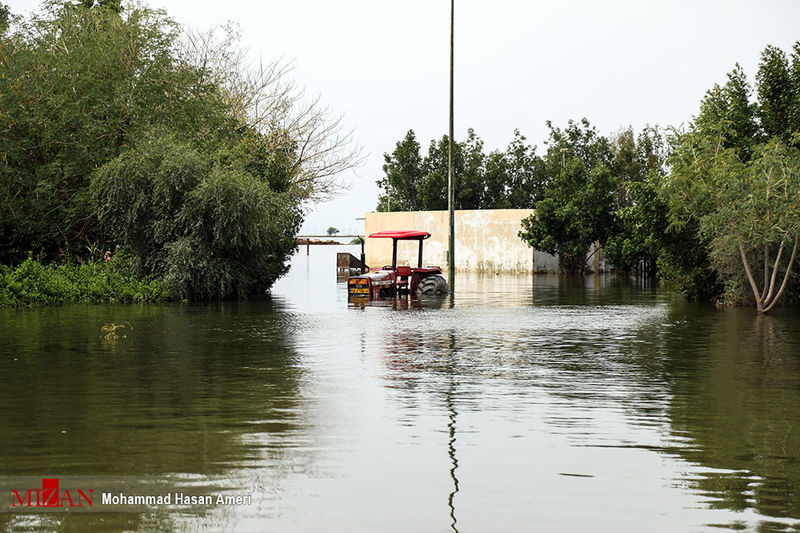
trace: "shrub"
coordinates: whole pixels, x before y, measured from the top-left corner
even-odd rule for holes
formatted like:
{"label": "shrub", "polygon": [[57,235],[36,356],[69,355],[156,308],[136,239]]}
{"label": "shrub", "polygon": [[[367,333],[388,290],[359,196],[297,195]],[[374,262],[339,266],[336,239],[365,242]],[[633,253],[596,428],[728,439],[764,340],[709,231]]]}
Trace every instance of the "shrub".
{"label": "shrub", "polygon": [[0,306],[46,305],[79,302],[161,302],[174,299],[173,293],[166,284],[151,278],[139,278],[131,273],[131,258],[123,253],[119,253],[108,262],[82,263],[65,262],[48,265],[44,265],[30,254],[27,259],[15,267],[0,266]]}

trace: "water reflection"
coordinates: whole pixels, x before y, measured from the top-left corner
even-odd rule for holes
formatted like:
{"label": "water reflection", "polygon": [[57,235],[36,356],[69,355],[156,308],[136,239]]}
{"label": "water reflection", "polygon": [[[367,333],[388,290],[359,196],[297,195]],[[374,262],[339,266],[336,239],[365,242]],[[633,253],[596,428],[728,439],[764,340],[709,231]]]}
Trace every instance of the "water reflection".
{"label": "water reflection", "polygon": [[[20,475],[149,476],[164,480],[170,491],[205,485],[210,490],[243,488],[229,475],[232,468],[269,456],[278,464],[288,464],[286,443],[305,426],[298,390],[303,371],[287,341],[286,321],[269,301],[265,302],[206,306],[74,306],[28,311],[0,310],[5,340],[0,359],[0,375],[4,376],[0,394],[0,427],[0,461],[3,475]],[[142,522],[132,528],[130,516],[101,519],[87,515],[54,518],[66,527],[150,529],[144,524],[153,519],[161,530],[166,516],[141,515]],[[102,325],[129,322],[133,328],[122,339],[101,339]],[[0,514],[0,522],[10,517]]]}
{"label": "water reflection", "polygon": [[[704,325],[693,330],[693,345],[685,342],[686,336],[677,332],[668,332],[669,349],[666,353],[668,363],[676,375],[672,382],[674,397],[668,413],[674,434],[689,441],[689,445],[680,450],[681,457],[710,469],[697,472],[686,480],[715,508],[726,508],[738,511],[752,509],[761,515],[777,518],[796,518],[800,516],[800,419],[800,374],[798,322],[794,314],[787,311],[766,317],[757,317],[747,310],[733,310],[728,312],[693,317],[693,322]],[[763,530],[782,530],[786,525],[776,522]]]}
{"label": "water reflection", "polygon": [[450,473],[453,483],[453,488],[448,497],[448,505],[450,509],[450,516],[452,520],[451,525],[451,529],[456,533],[458,533],[455,503],[455,495],[459,492],[458,480],[456,473],[458,466],[458,461],[456,451],[456,426],[457,412],[451,397],[448,397],[447,407],[449,411],[449,420],[448,429],[449,433],[448,450],[448,454],[450,458],[452,466]]}
{"label": "water reflection", "polygon": [[[0,474],[151,476],[176,487],[189,482],[209,490],[247,488],[258,495],[253,506],[206,511],[158,509],[148,513],[28,517],[0,513],[0,529],[83,531],[125,530],[318,531],[643,531],[715,531],[720,527],[758,531],[797,529],[800,444],[800,322],[796,311],[785,309],[766,319],[746,310],[722,310],[686,303],[651,287],[600,275],[568,281],[557,276],[459,275],[457,293],[438,299],[397,298],[361,303],[347,301],[346,285],[335,283],[335,247],[296,256],[290,273],[265,301],[223,305],[133,306],[81,306],[23,311],[0,310],[0,428]],[[128,322],[134,327],[125,339],[100,340],[101,325]]]}

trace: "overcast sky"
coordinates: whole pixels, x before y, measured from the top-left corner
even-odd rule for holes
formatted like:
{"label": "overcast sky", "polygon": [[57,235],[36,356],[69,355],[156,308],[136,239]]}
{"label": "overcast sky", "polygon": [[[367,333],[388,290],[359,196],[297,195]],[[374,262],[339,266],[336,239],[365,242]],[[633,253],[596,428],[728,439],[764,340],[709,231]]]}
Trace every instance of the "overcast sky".
{"label": "overcast sky", "polygon": [[[517,127],[542,154],[547,119],[562,127],[568,119],[586,117],[605,135],[631,125],[638,130],[647,123],[677,126],[692,119],[705,92],[740,62],[752,84],[762,48],[771,43],[788,51],[800,35],[800,0],[675,0],[656,2],[642,0],[496,1],[456,0],[455,47],[455,138],[463,139],[469,126],[485,141],[485,151],[505,148]],[[333,225],[347,233],[363,231],[363,223],[354,220],[376,207],[378,191],[374,182],[382,176],[383,152],[391,152],[407,130],[414,129],[425,151],[429,140],[448,132],[449,0],[408,0],[393,2],[378,0],[305,0],[248,2],[237,0],[149,0],[151,7],[163,7],[179,22],[200,30],[231,20],[241,26],[244,42],[256,59],[268,61],[282,57],[297,63],[291,76],[311,94],[319,94],[334,115],[342,115],[346,127],[354,131],[354,141],[362,147],[367,158],[357,171],[341,177],[352,187],[338,199],[310,208],[303,233],[318,233]],[[4,0],[16,14],[38,8],[38,0]]]}

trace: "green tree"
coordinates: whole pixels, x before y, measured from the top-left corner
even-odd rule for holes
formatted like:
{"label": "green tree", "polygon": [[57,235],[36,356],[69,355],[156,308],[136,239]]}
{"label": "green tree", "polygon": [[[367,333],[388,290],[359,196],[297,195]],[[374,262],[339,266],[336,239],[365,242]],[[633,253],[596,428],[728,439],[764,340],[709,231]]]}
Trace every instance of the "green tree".
{"label": "green tree", "polygon": [[595,128],[585,118],[578,122],[570,121],[564,130],[554,127],[549,121],[550,136],[544,163],[546,171],[552,172],[553,178],[544,191],[543,199],[535,203],[536,213],[522,221],[520,236],[534,248],[553,254],[558,254],[562,270],[571,274],[583,273],[586,267],[587,253],[594,242],[604,243],[614,225],[614,192],[617,186],[617,180],[610,171],[611,154],[608,140],[598,134]]}
{"label": "green tree", "polygon": [[756,77],[756,84],[759,109],[758,116],[765,135],[769,137],[777,137],[784,142],[791,142],[792,135],[797,128],[792,123],[795,87],[792,83],[788,60],[784,52],[775,46],[767,46],[761,54],[761,60]]}
{"label": "green tree", "polygon": [[616,193],[616,221],[604,245],[605,258],[619,274],[629,274],[641,271],[650,274],[655,272],[657,260],[664,246],[664,232],[668,225],[665,202],[658,195],[661,180],[664,174],[666,151],[665,141],[658,127],[648,125],[636,136],[630,127],[619,132],[611,141],[612,172],[618,179]]}
{"label": "green tree", "polygon": [[17,30],[1,37],[6,60],[0,80],[0,154],[5,164],[0,167],[0,236],[0,260],[8,262],[22,259],[28,249],[42,250],[47,258],[79,252],[86,245],[100,241],[94,207],[87,192],[92,172],[129,148],[136,137],[157,126],[179,131],[201,143],[214,143],[213,139],[230,134],[238,125],[224,111],[224,103],[215,87],[200,83],[200,76],[177,58],[174,49],[179,29],[163,12],[136,7],[121,14],[104,6],[88,9],[79,4],[53,2],[45,5],[45,13],[21,22]]}
{"label": "green tree", "polygon": [[[241,296],[267,289],[281,272],[295,241],[287,235],[297,231],[303,205],[334,193],[337,174],[358,163],[358,151],[348,150],[348,134],[341,134],[339,119],[329,119],[317,99],[305,103],[286,75],[290,68],[274,62],[251,70],[233,30],[220,39],[214,32],[185,34],[164,12],[134,4],[123,9],[117,0],[88,0],[77,3],[55,0],[45,3],[41,14],[16,21],[10,31],[0,32],[3,63],[0,73],[0,202],[0,262],[17,263],[34,249],[46,260],[79,255],[86,248],[127,247],[139,262],[139,274],[158,276],[174,284],[182,294],[197,297]],[[165,143],[164,154],[153,148],[154,139]],[[143,178],[137,165],[154,173]]]}
{"label": "green tree", "polygon": [[800,131],[800,91],[797,89],[800,88],[800,40],[793,45],[793,50],[791,56],[792,59],[790,69],[790,84],[795,88],[790,107],[790,115],[789,119],[793,131],[796,132]]}
{"label": "green tree", "polygon": [[[449,140],[446,134],[438,141],[433,140],[429,143],[428,152],[423,161],[423,176],[418,186],[420,201],[420,210],[448,210],[447,190],[448,176]],[[462,143],[453,142],[453,162],[454,184],[459,183],[464,167],[464,147]],[[459,209],[458,195],[454,208]],[[458,190],[456,184],[456,196]]]}
{"label": "green tree", "polygon": [[420,154],[420,146],[413,130],[409,130],[403,140],[399,141],[391,154],[384,154],[385,165],[383,165],[384,177],[376,182],[381,190],[385,193],[379,197],[378,211],[412,211],[421,209],[418,188],[422,175],[422,158]]}
{"label": "green tree", "polygon": [[762,133],[759,129],[757,105],[751,101],[752,90],[740,65],[736,64],[735,69],[727,74],[728,81],[722,86],[716,84],[706,94],[701,102],[699,115],[692,122],[692,128],[705,137],[713,137],[719,139],[723,147],[734,149],[739,157],[748,160],[755,145],[762,141]]}
{"label": "green tree", "polygon": [[592,172],[595,167],[602,165],[609,169],[611,168],[612,155],[609,141],[606,137],[599,135],[596,128],[585,117],[577,122],[570,119],[563,130],[554,126],[550,120],[546,122],[550,135],[545,143],[549,147],[544,158],[547,170],[553,176],[567,159],[579,159],[588,173]]}
{"label": "green tree", "polygon": [[91,190],[99,208],[100,219],[114,241],[124,243],[137,260],[138,275],[160,277],[180,295],[187,298],[216,298],[241,297],[265,291],[287,270],[286,261],[296,247],[295,237],[303,217],[290,192],[275,192],[264,177],[251,174],[229,159],[224,163],[201,153],[171,136],[147,136],[130,150],[103,166],[96,174]]}
{"label": "green tree", "polygon": [[[746,301],[748,289],[758,312],[766,313],[776,305],[786,289],[796,256],[800,211],[800,158],[796,149],[788,145],[786,140],[794,140],[792,98],[797,92],[791,73],[796,65],[788,65],[784,53],[773,47],[766,47],[757,76],[759,103],[749,102],[749,86],[739,66],[732,72],[725,87],[715,86],[703,101],[700,114],[686,132],[676,135],[670,163],[671,172],[665,180],[664,194],[669,206],[670,228],[692,233],[697,243],[706,250],[708,266],[724,284],[724,300],[734,303]],[[753,268],[754,264],[762,264],[763,268]]]}
{"label": "green tree", "polygon": [[708,233],[701,231],[701,218],[715,208],[708,193],[710,158],[698,154],[711,154],[721,151],[741,161],[748,161],[764,136],[758,125],[758,107],[751,99],[752,90],[741,67],[737,64],[724,85],[715,84],[706,94],[701,102],[699,114],[690,124],[687,132],[675,130],[670,138],[669,174],[664,180],[661,191],[668,210],[669,225],[663,239],[671,244],[663,249],[658,259],[659,273],[668,285],[691,297],[702,299],[716,299],[726,290],[730,296],[733,285],[712,263],[710,254],[711,248]]}
{"label": "green tree", "polygon": [[[542,200],[548,180],[543,161],[536,154],[536,147],[526,144],[526,138],[516,129],[513,138],[503,155],[505,166],[505,174],[504,178],[505,186],[504,194],[498,195],[497,199],[487,199],[486,208],[532,208],[538,200]],[[493,182],[487,177],[487,190],[493,190],[490,184],[495,183],[501,178],[499,173]]]}
{"label": "green tree", "polygon": [[338,228],[334,227],[329,227],[327,230],[327,234],[328,236],[332,236],[337,234],[341,232],[340,231]]}
{"label": "green tree", "polygon": [[0,3],[0,35],[7,29],[10,22],[11,14],[9,7],[7,5]]}
{"label": "green tree", "polygon": [[475,133],[471,127],[467,133],[467,137],[460,147],[463,159],[463,166],[460,172],[455,175],[454,183],[455,189],[455,209],[480,209],[485,207],[485,172],[486,156],[483,150],[484,143]]}
{"label": "green tree", "polygon": [[[532,207],[534,202],[541,198],[546,180],[542,160],[535,155],[535,148],[525,144],[525,137],[516,129],[514,137],[505,152],[495,150],[486,155],[483,140],[470,128],[466,140],[454,143],[453,152],[455,199],[455,209],[517,208]],[[440,210],[447,209],[448,149],[448,139],[446,135],[429,143],[428,151],[424,158],[420,156],[420,145],[411,129],[391,154],[385,154],[384,177],[376,182],[383,193],[379,197],[378,211]]]}

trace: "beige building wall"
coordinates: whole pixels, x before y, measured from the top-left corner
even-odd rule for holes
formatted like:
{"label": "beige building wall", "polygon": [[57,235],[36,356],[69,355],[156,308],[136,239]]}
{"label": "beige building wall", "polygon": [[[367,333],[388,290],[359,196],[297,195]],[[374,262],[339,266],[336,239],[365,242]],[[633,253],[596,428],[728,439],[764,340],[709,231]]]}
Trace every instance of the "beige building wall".
{"label": "beige building wall", "polygon": [[[533,209],[507,209],[503,210],[460,210],[455,212],[456,266],[458,270],[493,272],[534,272],[534,250],[518,236],[521,226],[521,220],[533,214]],[[423,265],[447,268],[448,211],[443,211],[368,213],[365,218],[366,236],[381,231],[398,230],[417,230],[431,232],[431,237],[424,241]],[[392,264],[392,239],[367,239],[365,247],[366,261],[371,268]],[[417,265],[418,246],[417,241],[400,241],[398,247],[398,264]],[[557,269],[557,261],[551,256],[536,251],[538,265],[535,271],[549,271],[553,266]],[[545,269],[542,260],[548,263]]]}

